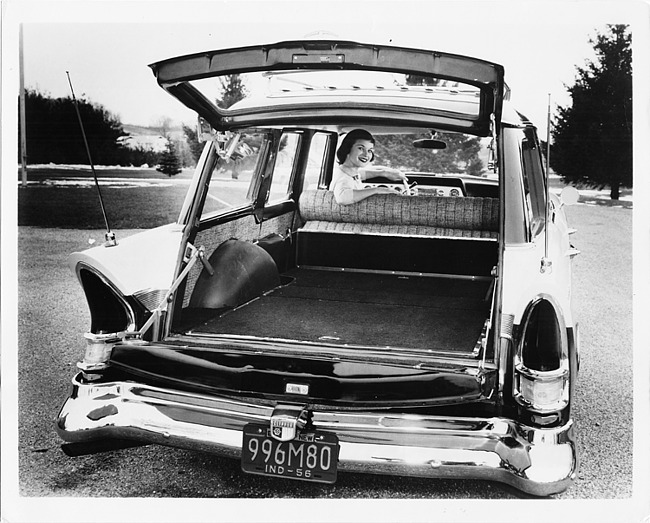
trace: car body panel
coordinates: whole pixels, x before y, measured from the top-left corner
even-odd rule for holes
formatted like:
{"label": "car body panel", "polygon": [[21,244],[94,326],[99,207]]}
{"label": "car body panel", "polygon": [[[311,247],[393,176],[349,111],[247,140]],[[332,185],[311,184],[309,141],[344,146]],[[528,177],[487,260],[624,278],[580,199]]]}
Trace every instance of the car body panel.
{"label": "car body panel", "polygon": [[103,275],[107,279],[126,297],[147,289],[169,289],[173,282],[183,235],[183,226],[175,223],[139,233],[122,239],[118,238],[118,244],[114,246],[100,245],[87,250],[71,254],[68,260],[69,265],[74,271],[81,265],[88,267]]}
{"label": "car body panel", "polygon": [[[494,381],[494,370],[489,371],[470,364],[460,368],[453,367],[451,363],[423,361],[420,365],[408,365],[403,361],[379,357],[374,361],[341,357],[333,347],[329,357],[320,352],[315,354],[306,346],[299,357],[291,351],[283,350],[279,341],[263,350],[261,345],[254,351],[246,351],[223,342],[221,346],[199,346],[196,340],[188,347],[190,340],[187,336],[183,341],[177,339],[173,345],[142,344],[125,342],[113,347],[110,362],[115,371],[154,384],[173,385],[184,390],[209,391],[215,394],[240,394],[280,401],[298,401],[313,404],[329,403],[348,407],[368,405],[385,408],[389,406],[438,405],[486,399],[490,389],[489,383]],[[286,386],[291,383],[300,385],[300,393],[294,393]]]}

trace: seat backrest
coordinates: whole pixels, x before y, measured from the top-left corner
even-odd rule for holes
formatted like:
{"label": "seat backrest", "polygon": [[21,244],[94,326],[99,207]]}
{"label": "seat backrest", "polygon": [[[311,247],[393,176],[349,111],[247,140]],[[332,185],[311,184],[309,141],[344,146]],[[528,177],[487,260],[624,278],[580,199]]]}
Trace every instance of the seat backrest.
{"label": "seat backrest", "polygon": [[334,199],[332,191],[322,190],[310,190],[302,192],[299,202],[300,214],[304,221],[316,221],[393,225],[420,225],[443,228],[499,232],[499,202],[497,198],[475,197],[403,196],[396,194],[385,194],[375,195],[351,205],[338,205]]}

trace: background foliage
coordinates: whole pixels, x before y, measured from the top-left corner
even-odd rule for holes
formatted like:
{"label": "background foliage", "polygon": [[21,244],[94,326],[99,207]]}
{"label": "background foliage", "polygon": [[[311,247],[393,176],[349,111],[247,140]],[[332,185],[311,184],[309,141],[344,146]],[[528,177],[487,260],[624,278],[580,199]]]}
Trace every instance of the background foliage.
{"label": "background foliage", "polygon": [[[436,133],[435,138],[446,143],[448,148],[439,150],[417,149],[413,147],[412,143],[415,139],[430,138],[431,134],[413,135],[384,135],[376,137],[375,151],[377,164],[381,164],[408,170],[439,173],[458,173],[474,175],[480,175],[484,170],[484,165],[478,154],[481,149],[480,139],[472,136],[452,133]],[[408,165],[404,165],[404,160],[408,158]]]}
{"label": "background foliage", "polygon": [[[61,98],[52,98],[34,90],[27,90],[25,94],[26,143],[29,163],[44,163],[71,164],[88,163],[88,158],[73,100],[69,97]],[[117,144],[117,139],[125,134],[119,119],[100,106],[82,99],[77,102],[94,164],[102,164],[123,158],[125,151]]]}
{"label": "background foliage", "polygon": [[[28,164],[88,164],[89,160],[75,107],[74,100],[70,97],[53,98],[35,90],[25,90],[26,147]],[[196,160],[193,155],[192,144],[188,144],[185,139],[173,142],[171,149],[161,152],[148,147],[124,145],[121,139],[129,136],[119,118],[109,112],[102,106],[83,99],[77,99],[78,107],[93,163],[99,165],[133,166],[158,165],[163,158],[168,163],[177,163],[182,166],[193,166]],[[159,123],[157,131],[171,143],[171,123],[167,118]],[[23,130],[19,128],[19,136]]]}
{"label": "background foliage", "polygon": [[596,40],[591,39],[597,58],[595,62],[589,61],[584,68],[577,68],[577,78],[575,84],[568,88],[573,103],[566,107],[559,107],[554,129],[550,160],[550,166],[568,182],[601,188],[609,185],[611,199],[619,199],[620,187],[632,187],[632,63],[631,36],[626,25],[608,25],[606,33],[597,35]]}
{"label": "background foliage", "polygon": [[166,150],[160,155],[160,163],[157,170],[171,177],[172,176],[178,174],[182,171],[181,162],[173,142],[169,138],[167,139]]}

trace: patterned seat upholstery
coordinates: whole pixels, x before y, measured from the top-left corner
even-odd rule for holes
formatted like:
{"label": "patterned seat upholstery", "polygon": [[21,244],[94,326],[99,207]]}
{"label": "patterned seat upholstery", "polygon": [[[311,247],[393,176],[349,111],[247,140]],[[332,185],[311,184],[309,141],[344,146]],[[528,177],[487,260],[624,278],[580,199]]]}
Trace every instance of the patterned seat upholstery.
{"label": "patterned seat upholstery", "polygon": [[498,217],[499,209],[499,199],[483,197],[450,197],[422,196],[410,197],[388,194],[376,195],[351,205],[340,205],[335,202],[332,192],[324,190],[303,191],[299,203],[300,215],[306,223],[302,231],[313,231],[358,234],[371,234],[407,236],[427,236],[471,238],[497,238],[499,223]]}

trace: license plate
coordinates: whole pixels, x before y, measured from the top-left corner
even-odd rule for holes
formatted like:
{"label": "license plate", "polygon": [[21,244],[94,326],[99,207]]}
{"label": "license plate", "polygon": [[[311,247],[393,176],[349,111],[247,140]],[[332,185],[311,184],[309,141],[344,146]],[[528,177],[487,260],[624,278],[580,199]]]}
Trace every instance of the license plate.
{"label": "license plate", "polygon": [[250,424],[244,426],[241,464],[244,472],[269,476],[290,478],[316,482],[331,483],[336,482],[339,447],[338,439],[335,434],[311,430],[299,430],[294,440],[282,442],[272,438],[270,434],[270,427],[266,425]]}

